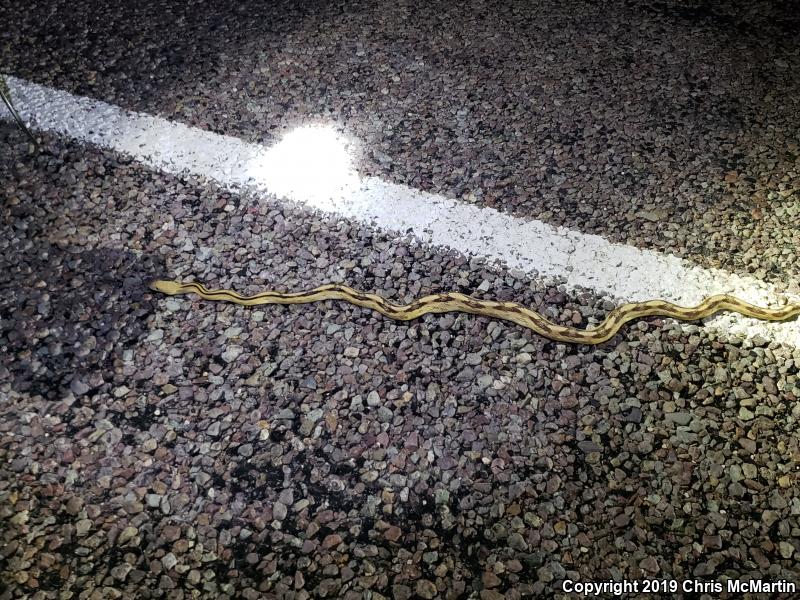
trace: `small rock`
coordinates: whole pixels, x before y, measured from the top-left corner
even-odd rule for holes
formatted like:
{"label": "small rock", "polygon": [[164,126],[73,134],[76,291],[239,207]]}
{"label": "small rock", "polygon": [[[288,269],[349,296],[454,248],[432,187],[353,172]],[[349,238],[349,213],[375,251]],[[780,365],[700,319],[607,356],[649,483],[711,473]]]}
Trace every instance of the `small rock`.
{"label": "small rock", "polygon": [[740,419],[745,420],[751,420],[755,417],[754,413],[749,410],[748,408],[744,407],[740,407],[738,415]]}
{"label": "small rock", "polygon": [[673,412],[665,415],[665,419],[670,422],[683,426],[687,425],[691,422],[692,418],[692,414],[688,412]]}
{"label": "small rock", "polygon": [[482,580],[483,584],[486,588],[490,588],[497,587],[501,584],[501,580],[494,572],[490,571],[483,572]]}
{"label": "small rock", "polygon": [[392,597],[396,600],[409,600],[412,596],[412,591],[410,587],[401,584],[397,584],[392,586]]}
{"label": "small rock", "polygon": [[90,386],[80,379],[74,378],[70,384],[70,389],[76,396],[80,396],[84,395],[91,389]]}
{"label": "small rock", "polygon": [[244,349],[240,346],[234,345],[229,345],[226,349],[221,356],[224,361],[228,363],[232,363],[234,361],[243,353]]}
{"label": "small rock", "polygon": [[552,570],[549,565],[543,565],[537,569],[537,576],[539,580],[548,583],[554,581],[554,575]]}
{"label": "small rock", "polygon": [[176,525],[166,525],[162,531],[162,535],[166,541],[171,542],[177,541],[180,537],[181,533],[181,528]]}
{"label": "small rock", "polygon": [[287,505],[279,501],[273,505],[272,513],[275,520],[282,521],[285,519],[288,513],[288,509]]}
{"label": "small rock", "polygon": [[111,569],[111,575],[119,581],[124,581],[127,577],[133,566],[126,562],[124,562],[116,566]]}
{"label": "small rock", "polygon": [[88,519],[80,519],[76,524],[76,536],[82,537],[86,535],[90,530],[92,525],[92,521]]}
{"label": "small rock", "polygon": [[795,549],[793,545],[785,541],[781,541],[779,544],[779,550],[782,557],[786,559],[790,559],[794,553]]}
{"label": "small rock", "polygon": [[433,599],[438,595],[438,591],[434,583],[426,579],[421,579],[417,581],[415,589],[416,593],[421,597],[427,600]]}
{"label": "small rock", "polygon": [[393,525],[389,527],[384,531],[384,538],[392,542],[396,542],[402,535],[402,530],[398,527]]}
{"label": "small rock", "polygon": [[660,570],[658,563],[656,559],[652,557],[647,557],[638,563],[641,569],[650,573],[656,573]]}
{"label": "small rock", "polygon": [[176,556],[172,552],[168,552],[162,559],[162,564],[166,570],[172,569],[178,562]]}
{"label": "small rock", "polygon": [[521,534],[516,531],[508,536],[508,546],[513,549],[519,551],[524,551],[528,549],[528,545]]}
{"label": "small rock", "polygon": [[253,444],[248,443],[240,445],[236,452],[241,456],[247,458],[251,457],[254,452]]}
{"label": "small rock", "polygon": [[134,538],[138,533],[138,529],[132,526],[128,526],[120,533],[117,539],[117,545],[122,545]]}
{"label": "small rock", "polygon": [[595,452],[602,452],[603,448],[596,443],[590,440],[583,440],[578,442],[578,446],[581,451],[587,454]]}
{"label": "small rock", "polygon": [[84,504],[83,499],[77,496],[72,496],[67,502],[65,508],[66,512],[71,515],[74,516],[78,515],[82,509]]}

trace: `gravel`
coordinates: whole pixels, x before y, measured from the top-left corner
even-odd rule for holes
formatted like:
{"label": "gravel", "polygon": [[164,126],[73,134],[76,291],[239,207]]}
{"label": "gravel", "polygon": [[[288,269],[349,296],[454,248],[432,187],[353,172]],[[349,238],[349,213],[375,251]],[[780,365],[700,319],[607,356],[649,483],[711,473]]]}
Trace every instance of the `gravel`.
{"label": "gravel", "polygon": [[62,1],[34,5],[11,0],[7,27],[1,35],[5,68],[19,76],[250,141],[273,144],[298,125],[330,123],[360,143],[358,162],[361,172],[466,201],[597,234],[622,243],[668,252],[707,266],[755,276],[780,286],[800,280],[800,232],[793,225],[800,213],[800,150],[797,120],[800,109],[800,57],[797,34],[800,22],[791,2],[697,3],[670,0],[644,6],[631,2],[448,3],[441,0],[417,5],[367,0],[307,5],[284,1],[266,3],[244,0],[233,11],[208,0],[170,4],[153,1],[110,5],[93,0]]}
{"label": "gravel", "polygon": [[[145,284],[155,276],[193,279],[247,293],[269,288],[296,290],[338,280],[401,302],[443,289],[523,303],[564,324],[590,325],[614,305],[586,289],[571,292],[474,259],[424,247],[256,196],[230,194],[198,178],[161,175],[118,155],[46,136],[35,154],[13,125],[0,121],[0,228],[0,598],[482,598],[557,597],[562,582],[657,578],[800,580],[800,426],[800,351],[758,339],[731,340],[695,325],[648,318],[596,348],[556,344],[505,322],[465,315],[438,315],[403,324],[343,303],[250,309],[151,293]],[[709,9],[666,1],[646,10],[629,3],[503,4],[241,4],[223,11],[208,4],[110,6],[78,1],[15,7],[0,37],[3,64],[16,75],[268,144],[300,122],[330,120],[362,141],[360,169],[401,183],[679,255],[790,287],[798,280],[798,170],[796,17],[780,5],[753,3],[738,13],[725,1]]]}
{"label": "gravel", "polygon": [[[557,344],[502,322],[465,315],[429,316],[411,323],[396,323],[368,311],[337,303],[253,310],[183,297],[157,297],[144,287],[149,277],[181,275],[248,292],[270,287],[295,290],[336,279],[401,300],[444,289],[525,302],[564,322],[602,318],[609,302],[584,290],[572,295],[464,257],[436,252],[255,197],[235,197],[201,181],[157,174],[110,154],[47,138],[43,154],[27,154],[10,125],[0,130],[14,158],[1,166],[4,196],[0,346],[4,347],[0,377],[0,505],[6,597],[90,593],[108,597],[195,595],[206,597],[395,597],[513,597],[556,594],[563,579],[797,577],[800,501],[796,487],[800,350],[749,340],[725,340],[701,327],[653,319],[636,324],[595,349]],[[202,262],[185,241],[214,250]]]}

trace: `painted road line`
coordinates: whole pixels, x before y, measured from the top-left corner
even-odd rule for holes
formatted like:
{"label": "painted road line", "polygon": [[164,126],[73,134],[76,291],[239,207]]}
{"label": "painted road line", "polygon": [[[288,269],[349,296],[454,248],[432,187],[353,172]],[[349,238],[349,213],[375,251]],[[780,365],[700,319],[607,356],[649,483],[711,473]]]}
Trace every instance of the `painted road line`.
{"label": "painted road line", "polygon": [[[709,294],[728,293],[763,306],[774,305],[778,295],[773,287],[756,279],[700,267],[673,256],[611,242],[601,237],[514,216],[369,177],[361,177],[349,166],[348,143],[332,129],[308,126],[289,133],[281,142],[269,148],[121,108],[8,76],[7,82],[18,110],[35,128],[129,155],[147,166],[170,173],[187,172],[208,178],[231,190],[252,189],[401,236],[411,234],[424,243],[449,248],[466,255],[479,256],[536,277],[563,281],[566,289],[589,288],[623,302],[663,298],[684,305],[693,305]],[[722,315],[707,321],[706,325],[732,335],[759,336],[800,348],[800,322],[765,323],[735,315]]]}

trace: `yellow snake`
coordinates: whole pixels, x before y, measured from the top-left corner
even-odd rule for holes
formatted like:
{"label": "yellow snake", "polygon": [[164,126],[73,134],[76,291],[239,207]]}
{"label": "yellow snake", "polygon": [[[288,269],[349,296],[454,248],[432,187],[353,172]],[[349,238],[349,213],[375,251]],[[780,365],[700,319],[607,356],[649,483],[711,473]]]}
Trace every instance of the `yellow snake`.
{"label": "yellow snake", "polygon": [[412,320],[430,313],[463,312],[507,320],[527,328],[551,340],[591,345],[603,343],[611,338],[628,322],[645,317],[660,316],[686,321],[703,319],[722,311],[733,311],[752,318],[771,321],[784,321],[800,314],[800,303],[788,304],[780,308],[762,308],[728,295],[717,295],[709,297],[695,307],[682,307],[663,300],[653,300],[622,305],[612,310],[601,324],[583,330],[556,324],[535,311],[516,303],[476,299],[463,294],[452,292],[424,296],[409,304],[394,304],[377,295],[362,292],[341,284],[324,285],[305,292],[287,293],[269,290],[249,297],[227,289],[208,289],[199,283],[183,283],[165,280],[155,280],[150,283],[150,289],[170,295],[194,293],[206,300],[225,301],[247,306],[270,304],[300,304],[331,300],[341,300],[357,306],[374,310],[392,319],[404,321]]}

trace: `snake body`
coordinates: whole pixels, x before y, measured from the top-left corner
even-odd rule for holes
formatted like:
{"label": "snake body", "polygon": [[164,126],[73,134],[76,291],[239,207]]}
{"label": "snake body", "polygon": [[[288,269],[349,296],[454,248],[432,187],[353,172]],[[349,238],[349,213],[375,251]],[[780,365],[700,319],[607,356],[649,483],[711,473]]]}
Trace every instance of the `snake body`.
{"label": "snake body", "polygon": [[663,300],[654,300],[625,304],[613,309],[599,325],[583,330],[556,324],[537,312],[517,303],[477,299],[460,293],[450,292],[424,296],[408,304],[394,304],[377,295],[359,291],[341,284],[328,284],[303,292],[286,293],[277,291],[265,291],[248,297],[228,289],[209,289],[199,283],[183,283],[165,280],[153,280],[150,289],[169,295],[194,293],[206,300],[230,302],[246,306],[273,304],[289,305],[334,300],[344,301],[357,306],[374,310],[392,319],[403,321],[412,320],[431,313],[462,312],[502,319],[530,329],[538,334],[554,341],[592,345],[600,344],[610,339],[628,322],[645,317],[660,316],[686,321],[700,320],[724,311],[731,311],[760,320],[781,321],[800,315],[800,303],[788,304],[779,308],[763,308],[728,295],[716,295],[708,297],[695,307],[682,307]]}

